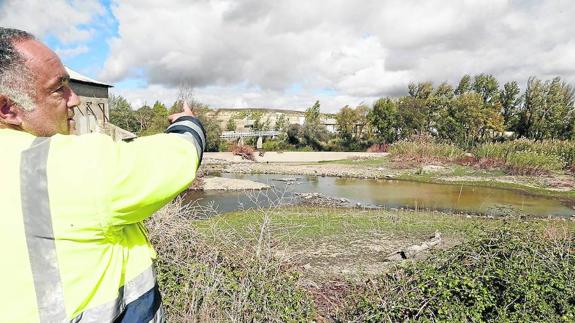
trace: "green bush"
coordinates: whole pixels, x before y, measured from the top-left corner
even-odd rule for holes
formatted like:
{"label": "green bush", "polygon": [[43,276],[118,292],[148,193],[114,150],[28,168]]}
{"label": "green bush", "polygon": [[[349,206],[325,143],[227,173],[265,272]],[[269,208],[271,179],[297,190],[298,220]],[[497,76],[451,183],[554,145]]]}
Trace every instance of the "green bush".
{"label": "green bush", "polygon": [[379,322],[385,321],[396,322],[409,320],[430,321],[553,322],[573,322],[575,317],[575,242],[573,234],[566,227],[548,227],[543,233],[534,229],[518,231],[507,228],[484,234],[449,250],[436,252],[428,259],[400,267],[368,283],[357,293],[356,300],[350,303],[340,319],[346,321]]}
{"label": "green bush", "polygon": [[262,146],[262,150],[267,151],[277,151],[289,149],[289,145],[284,141],[280,140],[267,140],[263,142]]}
{"label": "green bush", "polygon": [[229,152],[232,146],[230,142],[225,140],[221,140],[218,148],[219,150],[219,152]]}

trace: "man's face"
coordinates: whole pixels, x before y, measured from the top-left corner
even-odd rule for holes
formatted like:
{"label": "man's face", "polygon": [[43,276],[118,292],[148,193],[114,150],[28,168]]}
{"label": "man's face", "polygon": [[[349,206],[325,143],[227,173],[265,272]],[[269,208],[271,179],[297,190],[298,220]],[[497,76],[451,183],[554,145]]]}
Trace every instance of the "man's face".
{"label": "man's face", "polygon": [[35,111],[23,111],[21,119],[21,129],[37,136],[51,136],[57,134],[69,134],[73,131],[75,126],[72,118],[74,114],[73,108],[80,104],[79,98],[72,90],[69,85],[69,76],[57,55],[43,44],[35,40],[25,40],[14,45],[24,58],[29,72],[32,76],[31,80],[32,100],[35,104]]}

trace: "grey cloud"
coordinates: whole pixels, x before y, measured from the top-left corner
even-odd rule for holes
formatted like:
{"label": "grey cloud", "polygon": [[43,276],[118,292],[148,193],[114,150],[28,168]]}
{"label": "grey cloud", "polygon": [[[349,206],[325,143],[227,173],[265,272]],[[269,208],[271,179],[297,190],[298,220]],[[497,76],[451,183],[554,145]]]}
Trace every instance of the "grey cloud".
{"label": "grey cloud", "polygon": [[88,39],[92,33],[91,29],[80,28],[80,25],[84,25],[93,22],[95,17],[104,13],[104,9],[97,0],[74,1],[58,0],[52,0],[48,2],[39,0],[5,0],[0,2],[0,25],[25,30],[32,33],[38,37],[42,37],[48,34],[53,34],[61,41],[65,43],[71,43]]}
{"label": "grey cloud", "polygon": [[[531,75],[542,76],[559,75],[568,80],[574,79],[575,69],[570,59],[575,53],[574,25],[575,7],[564,1],[446,0],[398,0],[353,2],[341,0],[319,1],[174,1],[165,2],[125,0],[116,2],[113,12],[119,23],[119,36],[110,41],[111,53],[101,76],[109,81],[116,81],[142,72],[151,84],[173,87],[185,80],[190,81],[201,94],[204,89],[215,87],[227,94],[229,105],[233,104],[233,94],[247,102],[301,102],[299,98],[285,93],[294,84],[302,85],[301,95],[313,101],[313,89],[334,88],[339,97],[357,101],[385,95],[404,95],[406,84],[412,81],[457,82],[463,74],[492,73],[502,80],[517,79],[521,84]],[[261,96],[244,97],[239,92],[224,90],[245,84]],[[214,93],[205,96],[223,104]],[[335,104],[340,101],[325,97]]]}

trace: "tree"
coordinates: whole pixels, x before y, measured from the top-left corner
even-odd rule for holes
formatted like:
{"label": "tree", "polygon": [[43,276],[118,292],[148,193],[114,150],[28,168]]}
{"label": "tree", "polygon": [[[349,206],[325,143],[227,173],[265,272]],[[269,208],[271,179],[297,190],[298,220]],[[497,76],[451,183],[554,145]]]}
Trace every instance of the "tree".
{"label": "tree", "polygon": [[500,92],[500,99],[502,107],[502,115],[504,120],[504,124],[507,129],[514,129],[518,121],[517,116],[519,109],[521,105],[522,99],[520,95],[520,89],[516,81],[504,83],[503,89]]}
{"label": "tree", "polygon": [[326,128],[321,122],[320,104],[319,101],[316,101],[313,106],[307,109],[304,114],[305,118],[304,124],[302,128],[302,138],[303,144],[311,147],[315,150],[323,150],[329,138],[329,134]]}
{"label": "tree", "polygon": [[287,126],[288,126],[288,119],[287,119],[285,114],[281,113],[277,119],[275,123],[275,125],[274,130],[279,131],[285,131]]}
{"label": "tree", "polygon": [[263,111],[254,111],[250,114],[250,118],[253,120],[254,120],[252,128],[255,131],[259,131],[264,130],[265,124],[266,123],[262,121],[262,119],[264,115]]}
{"label": "tree", "polygon": [[472,147],[488,138],[493,137],[495,133],[503,130],[503,120],[499,111],[496,106],[484,103],[483,98],[479,93],[473,92],[468,92],[456,97],[441,119],[441,121],[438,125],[439,135],[452,141],[465,148]]}
{"label": "tree", "polygon": [[427,99],[432,95],[433,91],[433,87],[432,83],[428,82],[417,83],[419,84],[410,83],[408,86],[408,90],[409,96],[413,97],[414,98],[426,100]]}
{"label": "tree", "polygon": [[353,109],[346,105],[336,114],[336,118],[338,133],[339,137],[343,140],[344,144],[349,145],[353,140],[356,133],[356,125],[359,120],[359,116],[357,110]]}
{"label": "tree", "polygon": [[237,126],[234,118],[233,117],[229,119],[228,120],[226,124],[226,130],[229,131],[235,131]]}
{"label": "tree", "polygon": [[168,111],[166,107],[162,102],[156,101],[151,109],[151,117],[148,121],[146,128],[141,131],[141,135],[151,135],[161,133],[163,133],[169,125],[168,116]]}
{"label": "tree", "polygon": [[305,118],[305,123],[312,125],[317,125],[321,124],[320,116],[321,118],[320,109],[320,105],[319,101],[316,101],[313,106],[307,109],[306,110],[304,114]]}
{"label": "tree", "polygon": [[457,87],[455,90],[455,94],[457,95],[461,95],[471,91],[471,76],[469,75],[464,75],[459,82]]}
{"label": "tree", "polygon": [[358,119],[356,130],[356,137],[361,139],[370,140],[372,136],[372,131],[367,118],[369,113],[370,109],[366,104],[361,104],[355,108]]}
{"label": "tree", "polygon": [[111,95],[109,99],[110,113],[110,122],[115,125],[121,128],[129,131],[135,133],[139,132],[138,122],[135,116],[135,112],[133,111],[131,106],[125,98],[119,95]]}
{"label": "tree", "polygon": [[288,143],[297,146],[301,145],[302,129],[301,125],[299,124],[292,124],[290,125],[289,125],[286,132],[287,134],[287,139]]}
{"label": "tree", "polygon": [[519,122],[517,128],[518,135],[534,139],[541,139],[541,125],[542,121],[541,119],[544,115],[546,94],[545,96],[545,87],[542,81],[534,77],[530,77],[527,83],[527,87],[523,96],[524,98],[524,103],[519,114]]}
{"label": "tree", "polygon": [[496,105],[499,101],[499,85],[497,80],[494,76],[487,74],[479,74],[474,77],[474,83],[473,81],[472,89],[481,96],[485,104],[491,104]]}
{"label": "tree", "polygon": [[139,135],[143,134],[149,126],[150,123],[153,118],[153,112],[150,106],[145,105],[136,110],[134,115],[138,123],[138,129],[136,133]]}
{"label": "tree", "polygon": [[374,128],[378,140],[382,143],[391,143],[397,139],[397,107],[395,102],[389,98],[380,98],[373,105],[373,107],[368,115],[369,124]]}
{"label": "tree", "polygon": [[398,138],[407,138],[413,135],[426,133],[431,125],[429,121],[430,116],[423,101],[410,96],[406,96],[398,99],[397,119],[396,121]]}

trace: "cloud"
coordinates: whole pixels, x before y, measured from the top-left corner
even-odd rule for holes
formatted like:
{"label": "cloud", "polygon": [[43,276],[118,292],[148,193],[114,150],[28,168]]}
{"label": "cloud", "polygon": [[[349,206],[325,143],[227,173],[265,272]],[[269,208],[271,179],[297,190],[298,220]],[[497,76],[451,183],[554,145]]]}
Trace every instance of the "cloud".
{"label": "cloud", "polygon": [[53,35],[60,41],[66,44],[87,40],[91,37],[93,30],[89,28],[81,27],[93,22],[95,16],[103,14],[105,9],[97,0],[74,0],[70,1],[62,0],[52,0],[48,1],[36,0],[4,0],[0,2],[0,26],[22,29],[32,33],[37,37],[42,38],[47,35]]}
{"label": "cloud", "polygon": [[[318,90],[329,89],[335,91],[337,98],[349,98],[354,101],[386,95],[401,95],[409,81],[455,82],[465,73],[493,73],[502,80],[515,79],[523,82],[530,75],[561,75],[572,82],[575,72],[569,59],[575,48],[572,35],[575,30],[570,21],[575,18],[575,8],[561,1],[538,2],[486,0],[430,0],[426,1],[402,0],[352,2],[343,0],[274,2],[249,0],[236,2],[220,0],[187,2],[173,0],[164,2],[162,6],[152,3],[144,4],[134,0],[117,2],[113,11],[119,23],[119,36],[110,41],[111,53],[101,77],[112,81],[143,74],[151,84],[170,88],[185,80],[190,82],[213,103],[220,105],[280,105],[309,105]],[[240,84],[247,84],[257,95],[247,96],[244,92],[232,90]],[[339,101],[332,96],[326,98],[330,109],[336,109]],[[288,89],[297,83],[302,85],[302,93],[290,94]]]}
{"label": "cloud", "polygon": [[[199,98],[215,107],[254,106],[303,109],[319,98],[325,111],[334,111],[344,105],[371,101],[380,96],[405,94],[408,82],[427,81],[456,83],[463,74],[492,73],[501,81],[518,80],[522,85],[531,74],[546,79],[558,75],[570,82],[575,82],[575,68],[571,58],[575,53],[575,7],[567,1],[495,0],[378,0],[347,1],[343,0],[304,1],[214,0],[166,0],[161,2],[149,0],[113,0],[111,10],[118,24],[118,34],[107,41],[110,52],[100,75],[104,81],[116,82],[132,78],[142,79],[147,86],[134,89],[118,89],[134,102],[161,100],[170,103],[176,98],[178,84],[184,81],[193,85]],[[8,0],[0,4],[0,24],[5,25],[19,25],[40,34],[54,33],[63,42],[73,42],[90,37],[94,17],[106,10],[96,1],[52,1],[49,6],[39,1]],[[82,48],[71,46],[60,52],[69,55]]]}
{"label": "cloud", "polygon": [[77,45],[79,46],[64,48],[56,48],[55,51],[61,58],[71,58],[89,52],[89,50],[88,46],[84,45]]}

